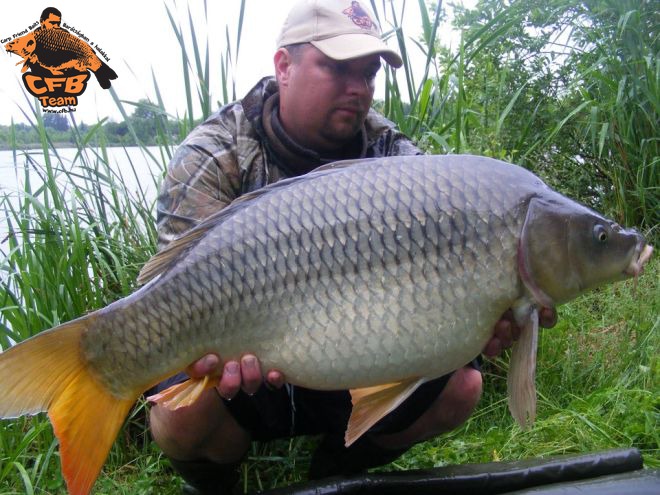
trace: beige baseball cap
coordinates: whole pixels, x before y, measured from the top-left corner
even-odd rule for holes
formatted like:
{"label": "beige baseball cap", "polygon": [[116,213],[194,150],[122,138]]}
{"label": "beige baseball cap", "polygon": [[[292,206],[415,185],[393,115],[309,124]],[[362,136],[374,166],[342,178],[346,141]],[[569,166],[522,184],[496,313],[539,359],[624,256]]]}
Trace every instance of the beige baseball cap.
{"label": "beige baseball cap", "polygon": [[389,48],[381,38],[381,30],[372,11],[367,5],[367,0],[358,1],[342,0],[302,0],[293,7],[285,21],[277,42],[278,48],[292,44],[308,42],[312,44],[327,56],[335,60],[346,60],[373,54],[379,54],[390,65],[397,68],[402,66],[402,59],[396,51]]}

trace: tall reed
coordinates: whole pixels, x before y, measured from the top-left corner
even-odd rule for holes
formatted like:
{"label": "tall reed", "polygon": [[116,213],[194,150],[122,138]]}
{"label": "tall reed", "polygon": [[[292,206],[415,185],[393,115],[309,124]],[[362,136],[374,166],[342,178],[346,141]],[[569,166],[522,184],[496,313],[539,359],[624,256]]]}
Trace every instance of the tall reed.
{"label": "tall reed", "polygon": [[591,29],[583,29],[580,33],[580,42],[591,51],[591,56],[581,58],[580,72],[584,81],[579,96],[590,103],[584,118],[584,131],[594,155],[598,157],[598,170],[609,179],[612,186],[611,193],[607,198],[621,223],[636,224],[656,229],[660,221],[660,111],[660,40],[658,33],[658,8],[651,2],[632,0],[603,0],[592,5],[592,17],[597,21]]}

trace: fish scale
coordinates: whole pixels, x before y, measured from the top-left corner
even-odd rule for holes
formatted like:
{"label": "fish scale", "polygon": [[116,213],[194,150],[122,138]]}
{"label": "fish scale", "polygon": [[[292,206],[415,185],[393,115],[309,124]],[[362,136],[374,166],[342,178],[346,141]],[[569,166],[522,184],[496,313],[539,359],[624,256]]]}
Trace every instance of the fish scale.
{"label": "fish scale", "polygon": [[35,39],[46,48],[56,52],[67,51],[78,58],[94,56],[94,52],[88,45],[65,30],[61,29],[40,29],[35,32]]}

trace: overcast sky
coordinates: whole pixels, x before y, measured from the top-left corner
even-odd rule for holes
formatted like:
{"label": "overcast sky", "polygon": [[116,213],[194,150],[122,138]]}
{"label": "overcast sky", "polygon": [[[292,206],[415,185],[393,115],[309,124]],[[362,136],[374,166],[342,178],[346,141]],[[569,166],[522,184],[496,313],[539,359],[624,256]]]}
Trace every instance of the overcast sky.
{"label": "overcast sky", "polygon": [[[116,0],[101,4],[80,0],[58,0],[46,2],[36,1],[14,3],[12,8],[5,8],[0,19],[0,39],[5,40],[37,23],[43,8],[54,6],[62,12],[62,21],[88,37],[92,43],[101,47],[109,59],[108,64],[119,76],[111,84],[122,100],[136,101],[144,97],[156,101],[152,75],[153,70],[167,110],[171,113],[183,113],[186,107],[180,48],[167,15],[166,5],[170,9],[177,22],[184,26],[184,32],[189,33],[187,12],[190,7],[199,40],[210,40],[211,82],[214,103],[220,99],[219,59],[226,49],[226,26],[229,26],[230,41],[235,44],[240,4],[240,0],[207,1],[208,25],[204,20],[204,2],[200,0]],[[238,97],[243,96],[261,76],[273,74],[272,57],[278,32],[294,0],[247,0],[239,57],[234,71]],[[0,124],[8,125],[13,117],[15,121],[26,122],[18,106],[27,109],[18,56],[2,51],[0,55]],[[100,88],[93,76],[85,91],[79,98],[76,114],[77,121],[93,123],[106,116],[118,120],[122,120],[109,92]],[[420,23],[417,1],[408,0],[403,17],[406,36],[418,37]],[[393,0],[398,13],[404,4],[404,0]],[[416,66],[424,66],[420,53]]]}

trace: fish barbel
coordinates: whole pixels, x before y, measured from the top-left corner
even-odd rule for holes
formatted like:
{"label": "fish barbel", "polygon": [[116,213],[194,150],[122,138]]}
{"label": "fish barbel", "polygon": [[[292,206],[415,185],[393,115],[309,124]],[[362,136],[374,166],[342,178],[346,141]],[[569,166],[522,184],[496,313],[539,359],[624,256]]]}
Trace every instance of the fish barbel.
{"label": "fish barbel", "polygon": [[[71,494],[88,494],[129,409],[141,393],[211,351],[230,361],[250,352],[258,356],[263,369],[280,369],[290,383],[318,389],[352,389],[354,405],[345,440],[350,444],[424,382],[461,367],[477,356],[492,335],[494,325],[508,308],[513,308],[524,335],[513,350],[509,384],[512,413],[523,426],[534,419],[534,376],[538,307],[558,305],[593,287],[639,274],[653,251],[638,232],[627,230],[548,188],[538,177],[523,168],[484,157],[452,155],[378,158],[332,164],[307,175],[282,181],[244,196],[171,243],[146,264],[140,276],[142,289],[93,313],[51,329],[0,354],[0,417],[13,417],[47,410],[60,444],[63,472]],[[206,379],[184,383],[154,399],[171,408],[189,404],[214,380]]]}

